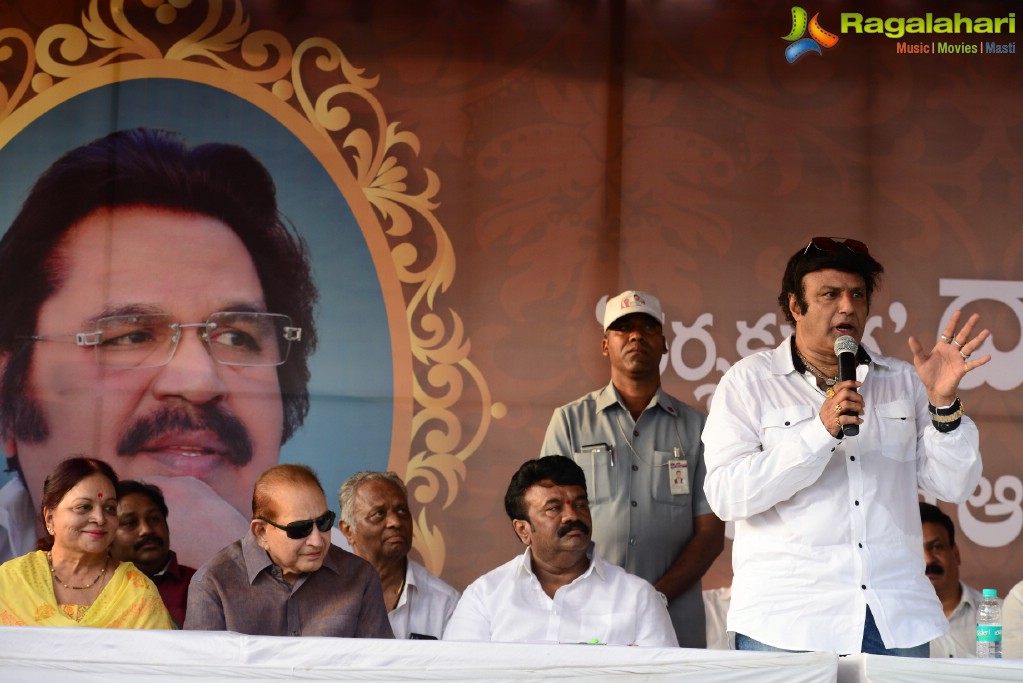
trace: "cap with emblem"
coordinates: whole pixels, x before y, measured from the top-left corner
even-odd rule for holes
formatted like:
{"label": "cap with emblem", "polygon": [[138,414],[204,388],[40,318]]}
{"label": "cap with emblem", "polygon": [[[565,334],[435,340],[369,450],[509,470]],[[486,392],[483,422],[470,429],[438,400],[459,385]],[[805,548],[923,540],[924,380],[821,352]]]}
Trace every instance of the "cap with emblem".
{"label": "cap with emblem", "polygon": [[658,323],[663,324],[664,316],[659,300],[655,295],[645,292],[627,290],[607,301],[603,319],[603,326],[605,333],[615,321],[625,316],[637,313],[647,314],[655,319]]}

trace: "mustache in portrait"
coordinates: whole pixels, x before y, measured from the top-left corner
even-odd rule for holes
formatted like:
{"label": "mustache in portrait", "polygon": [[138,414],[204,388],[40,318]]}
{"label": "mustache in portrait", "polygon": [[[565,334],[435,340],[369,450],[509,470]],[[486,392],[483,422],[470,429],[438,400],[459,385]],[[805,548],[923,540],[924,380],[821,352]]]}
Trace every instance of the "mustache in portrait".
{"label": "mustache in portrait", "polygon": [[227,447],[227,452],[223,454],[228,463],[239,466],[249,463],[252,458],[252,444],[247,430],[240,420],[219,404],[208,403],[195,406],[163,406],[154,412],[134,420],[117,443],[118,456],[130,456],[142,450],[146,444],[168,433],[196,431],[210,431]]}

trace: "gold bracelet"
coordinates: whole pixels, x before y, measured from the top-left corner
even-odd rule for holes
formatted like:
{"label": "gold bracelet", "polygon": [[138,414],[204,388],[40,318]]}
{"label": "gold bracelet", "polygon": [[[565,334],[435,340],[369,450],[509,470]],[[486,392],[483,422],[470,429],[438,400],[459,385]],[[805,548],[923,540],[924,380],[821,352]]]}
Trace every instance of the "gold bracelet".
{"label": "gold bracelet", "polygon": [[964,410],[961,406],[956,412],[949,415],[939,415],[935,413],[930,414],[932,422],[941,423],[950,423],[961,419],[964,414]]}

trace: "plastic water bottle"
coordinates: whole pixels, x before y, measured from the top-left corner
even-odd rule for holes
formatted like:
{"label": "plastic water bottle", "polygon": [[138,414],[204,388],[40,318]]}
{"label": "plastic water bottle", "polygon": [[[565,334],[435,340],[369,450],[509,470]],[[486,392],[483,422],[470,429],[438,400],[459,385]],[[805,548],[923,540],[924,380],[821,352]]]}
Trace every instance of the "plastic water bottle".
{"label": "plastic water bottle", "polygon": [[1001,610],[997,598],[997,589],[986,589],[982,593],[983,599],[977,611],[976,654],[977,658],[1002,658],[1002,621]]}

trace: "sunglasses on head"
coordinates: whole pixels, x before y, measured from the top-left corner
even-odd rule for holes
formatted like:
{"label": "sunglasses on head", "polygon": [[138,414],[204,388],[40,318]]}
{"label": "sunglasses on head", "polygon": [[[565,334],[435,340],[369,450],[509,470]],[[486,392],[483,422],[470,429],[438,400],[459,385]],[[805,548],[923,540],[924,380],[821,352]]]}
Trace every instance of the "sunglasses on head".
{"label": "sunglasses on head", "polygon": [[834,237],[813,237],[807,246],[804,250],[803,255],[806,255],[812,247],[822,252],[834,252],[844,248],[854,253],[861,254],[869,254],[868,247],[862,242],[854,239]]}
{"label": "sunglasses on head", "polygon": [[314,524],[322,533],[326,533],[332,528],[335,518],[335,513],[329,509],[327,512],[314,520],[310,519],[292,522],[286,525],[281,525],[264,518],[257,518],[279,529],[284,530],[289,539],[303,539],[311,535]]}

